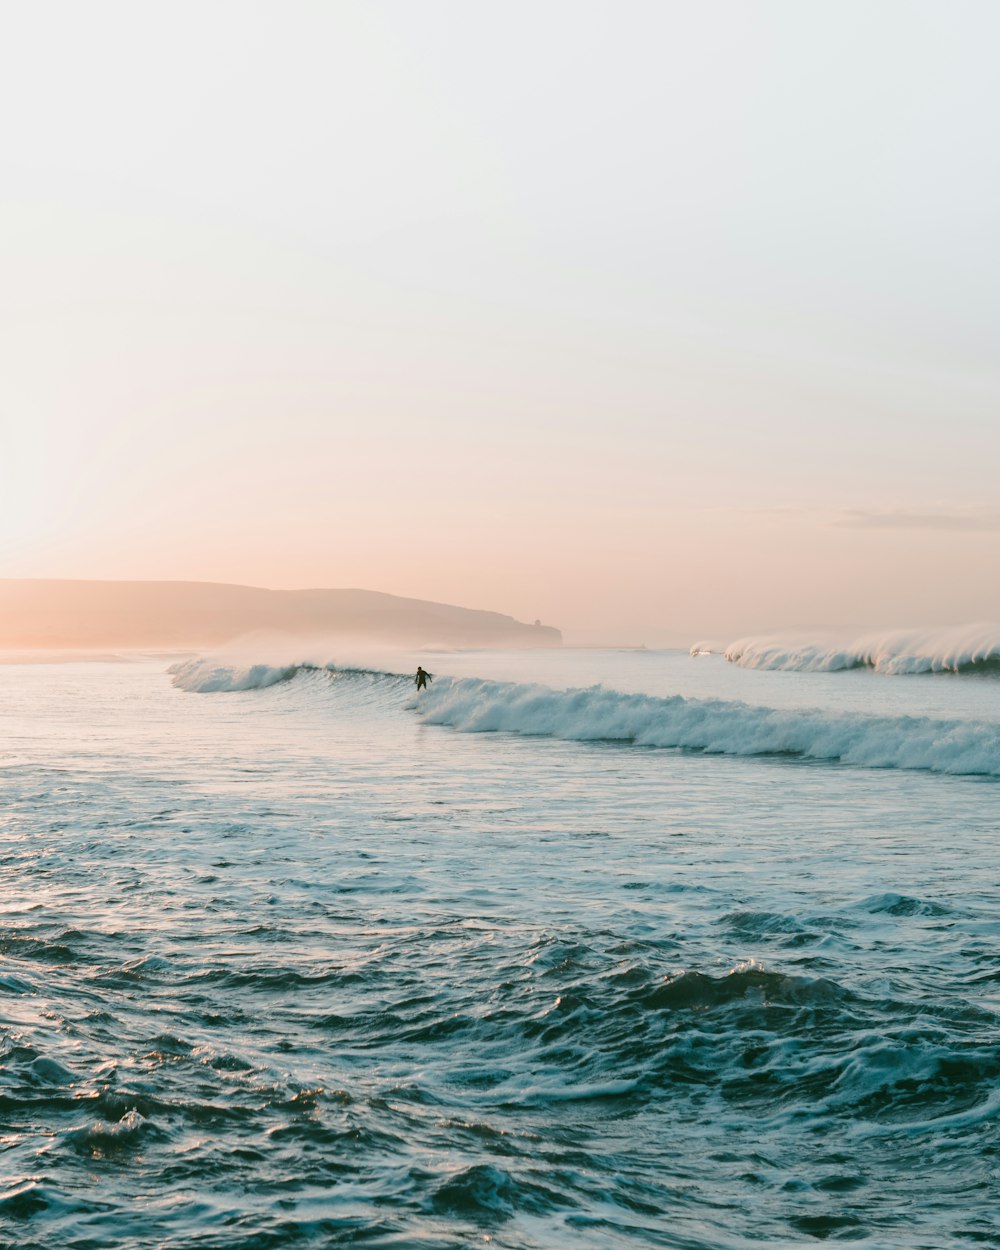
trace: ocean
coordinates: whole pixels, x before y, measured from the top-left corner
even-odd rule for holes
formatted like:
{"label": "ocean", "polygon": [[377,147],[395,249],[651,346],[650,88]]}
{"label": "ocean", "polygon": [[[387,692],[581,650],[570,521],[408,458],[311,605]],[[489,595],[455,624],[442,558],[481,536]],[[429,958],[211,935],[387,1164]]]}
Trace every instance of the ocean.
{"label": "ocean", "polygon": [[[869,1250],[929,1250],[1000,1245],[1000,686],[993,647],[906,637],[847,650],[744,642],[730,650],[496,652],[125,660],[0,666],[0,1245],[11,1250],[268,1250],[279,1247],[754,1250],[840,1243]],[[411,678],[418,659],[435,679],[418,697]]]}

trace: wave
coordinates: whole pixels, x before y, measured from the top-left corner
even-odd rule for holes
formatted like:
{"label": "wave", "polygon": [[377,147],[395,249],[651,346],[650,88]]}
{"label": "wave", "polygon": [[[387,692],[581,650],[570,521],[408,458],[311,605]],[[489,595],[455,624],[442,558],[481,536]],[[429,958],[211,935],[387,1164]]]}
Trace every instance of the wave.
{"label": "wave", "polygon": [[344,699],[349,688],[357,695],[348,708],[351,713],[372,705],[374,688],[393,706],[413,711],[423,722],[469,733],[502,733],[584,742],[611,742],[640,747],[674,749],[744,757],[779,756],[873,768],[916,770],[948,774],[1000,777],[1000,724],[984,721],[943,719],[921,716],[873,716],[814,708],[792,709],[752,705],[737,701],[625,693],[602,686],[563,690],[536,684],[441,676],[419,696],[412,694],[412,676],[387,671],[305,663],[234,665],[210,658],[177,663],[170,669],[176,687],[198,693],[258,691],[297,679],[322,678],[340,688]]}
{"label": "wave", "polygon": [[784,756],[877,768],[910,769],[952,774],[1000,777],[1000,725],[987,722],[945,720],[928,717],[874,717],[815,709],[778,709],[732,701],[620,693],[603,687],[558,691],[547,687],[473,679],[441,679],[410,705],[426,723],[446,725],[463,732],[503,732],[576,741],[608,741],[646,747],[679,748],[705,753],[741,756]]}
{"label": "wave", "polygon": [[302,675],[321,674],[333,677],[348,678],[388,679],[394,683],[411,682],[412,678],[382,670],[342,666],[332,662],[322,663],[302,661],[279,665],[260,663],[233,663],[211,657],[188,660],[176,663],[168,669],[175,687],[191,693],[231,693],[261,690],[290,681]]}
{"label": "wave", "polygon": [[244,665],[235,665],[208,658],[200,658],[176,663],[168,669],[174,686],[189,692],[200,693],[231,692],[262,689],[289,680],[303,670],[319,666],[296,664],[276,666],[260,663]]}
{"label": "wave", "polygon": [[831,672],[864,667],[885,675],[906,675],[945,672],[958,673],[987,672],[1000,673],[1000,624],[982,623],[967,626],[927,630],[900,630],[867,634],[851,641],[837,640],[829,636],[803,638],[790,635],[774,635],[742,638],[722,648],[710,643],[696,643],[691,649],[692,656],[721,651],[727,661],[748,668],[813,672]]}

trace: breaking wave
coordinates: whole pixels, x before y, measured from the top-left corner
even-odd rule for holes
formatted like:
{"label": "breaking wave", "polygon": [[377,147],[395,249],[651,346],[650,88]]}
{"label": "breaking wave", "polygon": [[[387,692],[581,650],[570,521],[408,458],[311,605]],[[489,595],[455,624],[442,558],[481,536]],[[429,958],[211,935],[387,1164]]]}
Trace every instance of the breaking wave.
{"label": "breaking wave", "polygon": [[227,664],[213,659],[199,658],[174,664],[168,670],[172,677],[173,685],[185,691],[198,693],[233,692],[261,689],[289,680],[305,668],[317,668],[318,666],[294,664],[274,666],[261,663],[244,665]]}
{"label": "breaking wave", "polygon": [[[875,716],[814,708],[778,708],[718,699],[625,693],[602,686],[563,690],[536,684],[441,676],[418,697],[412,694],[412,677],[385,671],[304,663],[282,665],[228,665],[216,659],[199,659],[172,666],[173,685],[190,692],[205,693],[258,691],[294,680],[323,680],[344,693],[363,682],[365,698],[342,705],[348,715],[367,707],[404,707],[424,722],[466,733],[504,733],[582,742],[611,742],[640,747],[674,749],[743,757],[780,756],[873,768],[916,770],[947,774],[1000,777],[1000,723],[921,716]],[[373,687],[383,696],[372,702]]]}
{"label": "breaking wave", "polygon": [[300,675],[321,674],[342,678],[361,677],[390,680],[395,684],[411,681],[399,674],[377,670],[340,666],[332,662],[322,663],[303,661],[273,666],[265,663],[236,664],[213,658],[199,658],[176,663],[168,669],[175,687],[191,693],[230,693],[260,690],[287,682]]}
{"label": "breaking wave", "polygon": [[814,709],[779,709],[730,701],[620,693],[603,687],[560,691],[541,686],[468,679],[440,681],[414,704],[422,720],[467,732],[505,732],[578,741],[612,741],[647,747],[680,748],[707,753],[746,756],[780,755],[863,766],[1000,777],[1000,725],[975,721],[954,721],[915,716],[873,717]]}
{"label": "breaking wave", "polygon": [[723,649],[708,643],[697,643],[690,649],[693,656],[721,650],[728,661],[746,668],[811,672],[827,672],[866,668],[888,675],[936,673],[1000,672],[1000,624],[984,623],[954,628],[930,630],[901,630],[867,634],[852,641],[836,640],[830,637],[806,638],[781,635],[742,638]]}

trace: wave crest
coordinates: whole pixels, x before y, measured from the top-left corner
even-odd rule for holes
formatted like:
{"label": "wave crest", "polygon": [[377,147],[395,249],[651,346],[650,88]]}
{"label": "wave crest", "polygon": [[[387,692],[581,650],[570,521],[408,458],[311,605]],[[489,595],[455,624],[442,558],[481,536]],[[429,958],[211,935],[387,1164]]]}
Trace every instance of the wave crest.
{"label": "wave crest", "polygon": [[318,674],[344,678],[359,677],[389,680],[394,684],[405,680],[402,675],[382,670],[339,665],[331,661],[324,663],[301,661],[280,665],[271,665],[263,663],[235,663],[211,657],[203,657],[176,663],[168,669],[175,687],[191,693],[230,693],[262,690],[291,680],[301,675]]}
{"label": "wave crest", "polygon": [[340,712],[352,716],[362,707],[407,708],[425,722],[467,733],[500,732],[581,742],[607,742],[747,757],[780,756],[873,768],[916,770],[950,774],[1000,777],[1000,724],[989,721],[949,720],[926,716],[874,716],[815,708],[779,708],[722,700],[626,693],[600,686],[563,690],[537,684],[442,676],[417,696],[410,676],[384,671],[314,663],[233,665],[210,658],[179,663],[170,670],[177,688],[200,693],[258,691],[282,683],[321,676],[336,694]]}
{"label": "wave crest", "polygon": [[[1000,624],[982,623],[967,626],[932,630],[900,630],[868,634],[847,642],[829,637],[799,638],[789,635],[775,635],[741,638],[723,649],[727,661],[748,668],[813,672],[830,672],[858,668],[867,668],[885,675],[906,675],[932,673],[1000,672]],[[707,649],[721,650],[699,642],[691,650],[691,655],[703,655]]]}
{"label": "wave crest", "polygon": [[262,689],[291,679],[303,670],[316,669],[317,665],[293,664],[276,666],[259,663],[242,665],[227,663],[211,658],[198,658],[176,663],[168,669],[175,687],[189,692],[200,693],[232,692]]}
{"label": "wave crest", "polygon": [[780,755],[870,767],[910,769],[943,773],[1000,776],[1000,725],[988,722],[943,720],[930,717],[873,717],[814,709],[778,709],[730,701],[620,693],[603,687],[558,691],[546,687],[483,680],[443,678],[411,705],[427,723],[446,725],[463,732],[504,732],[577,741],[611,741],[646,747],[681,748],[707,753],[746,756]]}

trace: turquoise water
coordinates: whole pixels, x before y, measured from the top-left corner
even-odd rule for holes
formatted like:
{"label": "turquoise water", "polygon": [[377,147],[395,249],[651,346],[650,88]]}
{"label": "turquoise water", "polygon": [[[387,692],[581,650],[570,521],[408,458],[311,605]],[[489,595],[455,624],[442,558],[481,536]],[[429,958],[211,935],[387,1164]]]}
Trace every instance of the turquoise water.
{"label": "turquoise water", "polygon": [[[431,697],[415,703],[410,680],[380,673],[295,670],[262,689],[200,695],[173,685],[161,663],[1,667],[0,1140],[3,1144],[0,1243],[14,1247],[514,1247],[800,1247],[831,1240],[904,1250],[990,1245],[1000,1242],[998,800],[1000,681],[976,677],[769,673],[669,653],[565,653],[555,656],[433,656]],[[806,753],[750,739],[760,729],[811,738]],[[711,728],[712,743],[663,746],[680,724]],[[843,760],[842,744],[882,751],[877,767]],[[935,720],[949,769],[934,768]],[[605,690],[566,694],[593,679]]]}

